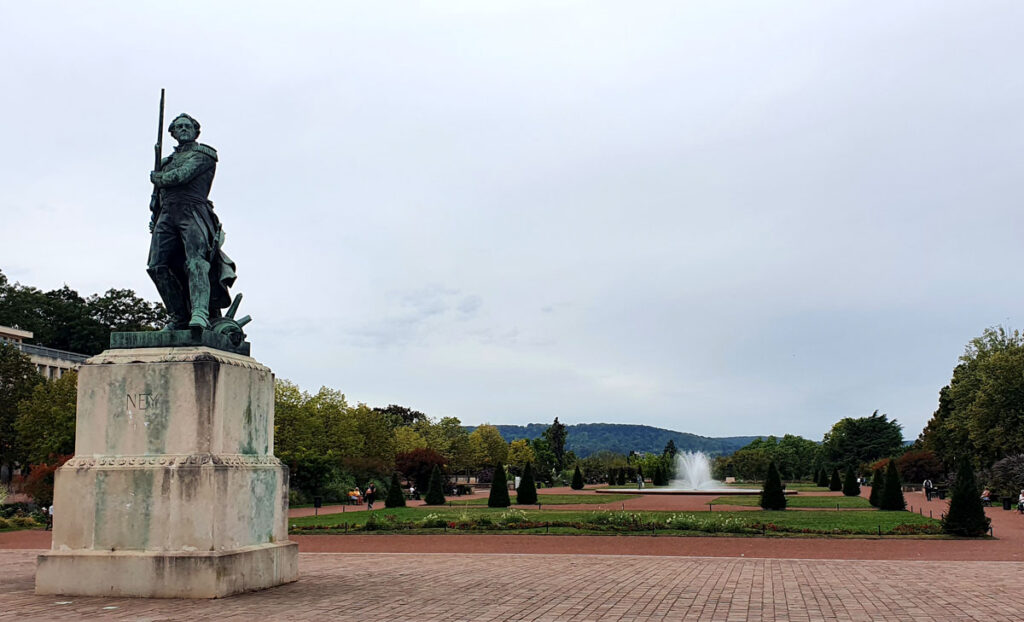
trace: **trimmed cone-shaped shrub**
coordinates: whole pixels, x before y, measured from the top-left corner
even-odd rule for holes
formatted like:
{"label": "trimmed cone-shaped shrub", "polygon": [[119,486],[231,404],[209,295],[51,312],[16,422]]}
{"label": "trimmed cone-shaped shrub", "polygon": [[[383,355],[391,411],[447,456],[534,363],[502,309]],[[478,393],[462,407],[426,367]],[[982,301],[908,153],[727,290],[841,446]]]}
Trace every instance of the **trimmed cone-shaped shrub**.
{"label": "trimmed cone-shaped shrub", "polygon": [[393,473],[385,501],[385,507],[387,508],[406,507],[405,497],[403,493],[397,473]]}
{"label": "trimmed cone-shaped shrub", "polygon": [[626,470],[623,468],[619,468],[617,474],[617,478],[616,485],[626,485]]}
{"label": "trimmed cone-shaped shrub", "polygon": [[615,485],[617,481],[617,470],[611,467],[608,472],[607,481],[608,485]]}
{"label": "trimmed cone-shaped shrub", "polygon": [[873,507],[878,507],[881,501],[881,496],[884,489],[884,475],[881,468],[877,468],[873,471],[871,483],[871,491],[869,495],[869,502]]}
{"label": "trimmed cone-shaped shrub", "polygon": [[857,480],[852,467],[847,467],[844,475],[844,479],[842,491],[845,496],[860,496],[860,486]]}
{"label": "trimmed cone-shaped shrub", "polygon": [[770,462],[760,498],[760,506],[766,510],[785,510],[787,503],[779,472],[774,462]]}
{"label": "trimmed cone-shaped shrub", "polygon": [[532,464],[528,462],[525,466],[520,482],[519,488],[517,490],[517,504],[530,505],[538,503],[538,498]]}
{"label": "trimmed cone-shaped shrub", "polygon": [[428,489],[424,499],[425,505],[443,505],[445,501],[443,477],[439,466],[435,464],[431,473]]}
{"label": "trimmed cone-shaped shrub", "polygon": [[576,465],[574,473],[572,479],[571,484],[571,488],[575,490],[582,490],[584,487],[584,483],[583,479],[582,474],[578,465]]}
{"label": "trimmed cone-shaped shrub", "polygon": [[947,533],[960,536],[973,537],[985,535],[989,528],[990,520],[985,514],[975,477],[973,464],[971,460],[965,457],[961,459],[955,481],[951,490],[951,498],[948,511],[942,521],[943,530]]}
{"label": "trimmed cone-shaped shrub", "polygon": [[819,471],[816,483],[820,487],[828,488],[829,483],[827,471],[823,466]]}
{"label": "trimmed cone-shaped shrub", "polygon": [[902,485],[898,471],[896,467],[895,460],[890,460],[886,470],[884,488],[879,499],[879,509],[890,511],[902,511],[906,509],[906,504],[902,490]]}
{"label": "trimmed cone-shaped shrub", "polygon": [[495,469],[488,500],[488,507],[498,508],[499,507],[509,507],[511,503],[508,492],[507,477],[502,463],[498,462]]}
{"label": "trimmed cone-shaped shrub", "polygon": [[834,468],[832,472],[831,478],[828,485],[830,491],[838,491],[842,490],[842,483],[839,474],[838,469]]}
{"label": "trimmed cone-shaped shrub", "polygon": [[659,464],[655,469],[652,479],[652,486],[664,486],[663,476],[663,472],[662,468]]}

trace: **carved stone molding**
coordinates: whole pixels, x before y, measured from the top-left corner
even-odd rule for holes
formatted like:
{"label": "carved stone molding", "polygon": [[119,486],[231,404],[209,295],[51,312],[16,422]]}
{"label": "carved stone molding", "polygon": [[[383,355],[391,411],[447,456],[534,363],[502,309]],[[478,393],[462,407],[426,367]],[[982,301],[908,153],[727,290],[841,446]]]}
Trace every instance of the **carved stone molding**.
{"label": "carved stone molding", "polygon": [[75,456],[66,462],[65,466],[72,468],[105,467],[197,467],[206,465],[221,466],[268,466],[277,467],[283,465],[279,459],[271,455],[231,454],[159,454],[157,455],[138,455],[118,456],[114,455],[79,457]]}

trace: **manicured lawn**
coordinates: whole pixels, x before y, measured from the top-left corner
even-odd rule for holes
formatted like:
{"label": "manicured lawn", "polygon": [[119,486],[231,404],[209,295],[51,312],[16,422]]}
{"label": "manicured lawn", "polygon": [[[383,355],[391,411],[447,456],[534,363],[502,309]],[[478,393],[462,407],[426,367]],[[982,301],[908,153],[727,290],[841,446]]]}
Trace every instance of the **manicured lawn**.
{"label": "manicured lawn", "polygon": [[[837,505],[841,508],[872,508],[867,499],[860,497],[832,496],[809,496],[796,495],[787,497],[787,507],[794,508],[814,508],[835,509]],[[741,496],[723,496],[712,501],[712,505],[726,505],[750,507],[757,507],[760,503],[759,495],[743,495]]]}
{"label": "manicured lawn", "polygon": [[376,531],[412,533],[436,533],[442,530],[460,532],[495,533],[649,534],[653,532],[692,534],[854,535],[915,535],[940,533],[939,521],[908,512],[889,512],[852,510],[843,512],[813,511],[768,512],[762,511],[722,512],[656,512],[549,510],[509,510],[492,508],[434,506],[430,507],[400,508],[366,512],[334,514],[289,519],[293,533],[334,533]]}
{"label": "manicured lawn", "polygon": [[[542,506],[553,505],[617,503],[629,499],[635,498],[640,495],[610,494],[584,494],[580,495],[560,494],[545,494],[538,492],[538,501]],[[475,499],[451,500],[452,506],[486,506],[488,500],[484,497]],[[512,504],[516,503],[517,495],[510,495]]]}

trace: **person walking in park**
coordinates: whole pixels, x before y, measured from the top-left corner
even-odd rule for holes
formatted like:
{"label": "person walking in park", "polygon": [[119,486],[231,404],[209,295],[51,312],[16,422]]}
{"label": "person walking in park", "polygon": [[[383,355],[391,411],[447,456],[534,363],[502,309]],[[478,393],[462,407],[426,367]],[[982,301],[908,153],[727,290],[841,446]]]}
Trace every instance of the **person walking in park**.
{"label": "person walking in park", "polygon": [[367,487],[364,496],[368,506],[368,510],[372,510],[376,492],[374,482],[370,482]]}
{"label": "person walking in park", "polygon": [[926,496],[926,500],[930,501],[932,496],[933,485],[932,481],[928,478],[926,478],[922,485]]}

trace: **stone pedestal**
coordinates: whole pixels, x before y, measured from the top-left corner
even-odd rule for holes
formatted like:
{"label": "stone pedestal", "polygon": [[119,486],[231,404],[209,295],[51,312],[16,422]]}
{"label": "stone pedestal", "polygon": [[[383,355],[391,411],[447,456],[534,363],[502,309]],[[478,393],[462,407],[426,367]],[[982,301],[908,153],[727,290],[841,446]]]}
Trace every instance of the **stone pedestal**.
{"label": "stone pedestal", "polygon": [[274,586],[297,579],[297,545],[287,540],[288,470],[273,455],[273,373],[248,356],[202,347],[112,349],[88,360],[79,371],[75,456],[57,471],[52,551],[39,556],[35,592],[45,594],[209,598]]}

